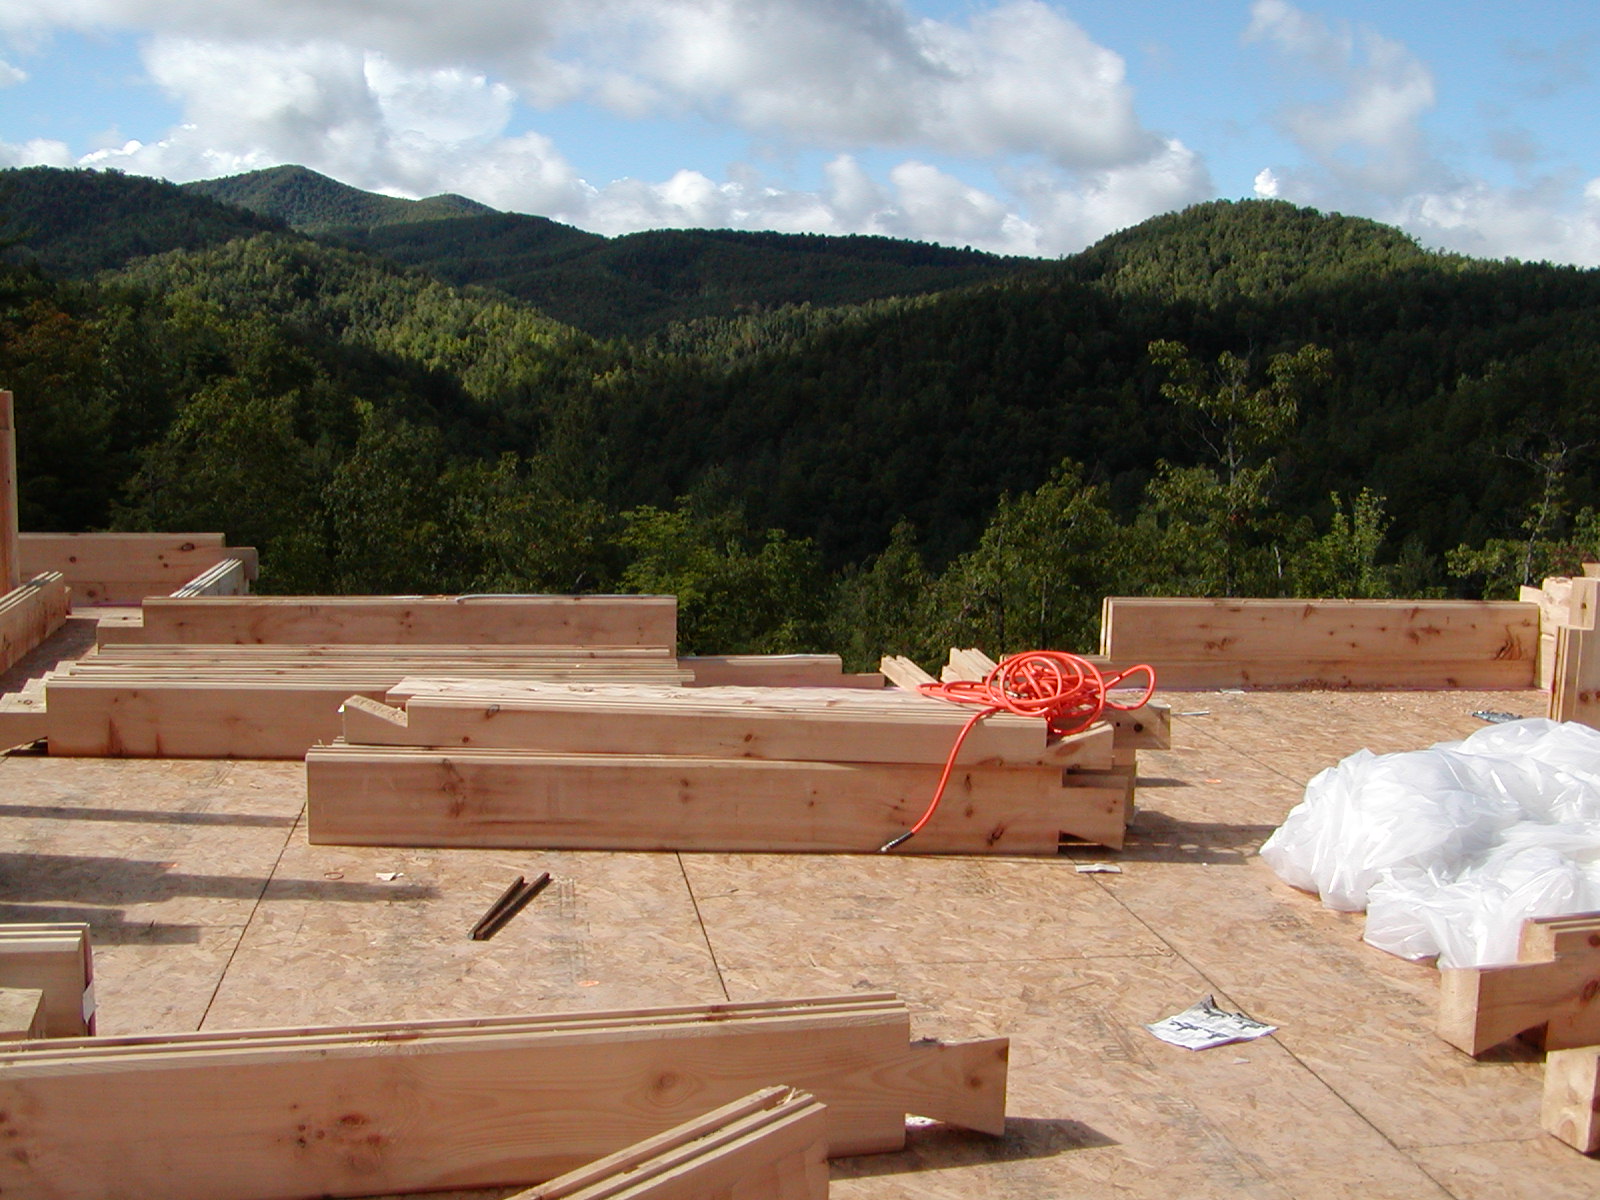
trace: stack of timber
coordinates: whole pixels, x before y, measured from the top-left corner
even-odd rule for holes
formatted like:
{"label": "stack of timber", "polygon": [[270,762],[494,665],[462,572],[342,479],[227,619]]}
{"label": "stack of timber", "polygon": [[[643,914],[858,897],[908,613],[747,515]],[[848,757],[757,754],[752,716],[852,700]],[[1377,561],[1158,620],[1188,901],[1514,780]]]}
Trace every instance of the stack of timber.
{"label": "stack of timber", "polygon": [[146,600],[138,624],[102,627],[99,651],[44,677],[42,705],[37,692],[0,708],[0,744],[13,745],[43,737],[54,755],[300,759],[311,745],[332,740],[340,731],[339,706],[351,695],[381,698],[407,675],[689,683],[692,673],[675,659],[676,600],[668,596],[514,596],[510,597],[153,597]]}
{"label": "stack of timber", "polygon": [[11,744],[43,736],[53,756],[300,759],[315,743],[332,741],[341,731],[340,706],[353,695],[382,698],[407,676],[417,674],[521,680],[562,679],[634,680],[679,683],[686,678],[670,649],[519,646],[243,645],[112,645],[43,677],[44,706],[15,719],[0,711],[0,740]]}
{"label": "stack of timber", "polygon": [[1523,927],[1517,963],[1502,966],[1442,969],[1437,1031],[1444,1040],[1475,1057],[1518,1035],[1537,1037],[1547,1053],[1541,1124],[1546,1131],[1584,1153],[1600,1152],[1600,912],[1526,920]]}
{"label": "stack of timber", "polygon": [[1103,604],[1101,654],[1119,669],[1143,662],[1152,665],[1163,689],[1205,689],[1239,687],[1317,688],[1516,689],[1535,687],[1540,630],[1538,605],[1522,601],[1204,599],[1107,597]]}
{"label": "stack of timber", "polygon": [[18,989],[41,992],[39,1035],[50,1038],[74,1038],[92,1035],[95,1030],[95,1005],[93,983],[93,965],[88,926],[80,923],[0,924],[0,989]]}
{"label": "stack of timber", "polygon": [[[466,847],[815,852],[872,852],[912,824],[926,807],[969,709],[895,689],[613,686],[417,678],[405,680],[381,704],[355,696],[345,703],[343,738],[307,753],[308,829],[314,843]],[[1121,847],[1131,804],[1133,771],[1118,764],[1121,751],[1162,742],[1164,722],[1152,710],[1137,729],[1104,723],[1070,737],[1054,738],[1040,720],[1000,713],[980,723],[966,740],[939,812],[906,850],[936,853],[1055,854],[1065,841]]]}
{"label": "stack of timber", "polygon": [[166,596],[206,575],[214,586],[247,590],[248,582],[257,577],[258,557],[254,547],[228,547],[221,533],[21,533],[18,543],[24,573],[61,572],[79,605],[137,605],[148,597]]}
{"label": "stack of timber", "polygon": [[1008,1043],[1003,1037],[956,1044],[911,1040],[908,1009],[892,994],[817,999],[451,1021],[9,1044],[0,1051],[0,1109],[8,1114],[6,1155],[0,1156],[0,1193],[86,1199],[114,1195],[161,1196],[171,1200],[264,1200],[526,1185],[547,1181],[765,1088],[801,1088],[826,1106],[822,1127],[831,1156],[887,1152],[903,1149],[908,1113],[995,1135],[1003,1133]]}
{"label": "stack of timber", "polygon": [[515,1196],[509,1200],[823,1200],[829,1193],[825,1106],[804,1091],[781,1087],[765,1089]]}

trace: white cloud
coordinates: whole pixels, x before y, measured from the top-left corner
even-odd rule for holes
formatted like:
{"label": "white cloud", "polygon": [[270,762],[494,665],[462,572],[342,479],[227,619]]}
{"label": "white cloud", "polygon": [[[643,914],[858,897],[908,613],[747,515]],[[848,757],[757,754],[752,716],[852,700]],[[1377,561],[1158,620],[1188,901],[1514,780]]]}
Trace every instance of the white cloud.
{"label": "white cloud", "polygon": [[1498,185],[1445,165],[1424,121],[1438,102],[1433,72],[1404,46],[1369,29],[1342,23],[1333,26],[1281,0],[1254,0],[1246,40],[1269,44],[1289,61],[1297,87],[1331,89],[1333,98],[1289,103],[1278,115],[1279,124],[1306,158],[1303,162],[1271,165],[1256,176],[1256,195],[1280,197],[1315,207],[1360,213],[1410,232],[1426,245],[1481,256],[1600,265],[1600,203],[1593,182],[1581,194],[1575,177],[1532,174],[1542,150],[1526,131],[1504,126],[1486,138],[1491,155],[1523,172],[1517,187]]}
{"label": "white cloud", "polygon": [[[693,225],[893,234],[1017,252],[1060,253],[1175,204],[1203,198],[1210,185],[1195,155],[1143,128],[1122,59],[1042,0],[1004,0],[959,22],[918,19],[896,0],[457,0],[444,20],[423,0],[283,0],[270,8],[251,0],[3,0],[0,31],[129,30],[138,35],[148,76],[183,113],[178,126],[93,150],[78,161],[185,181],[294,162],[370,190],[409,195],[457,191],[504,209],[539,213],[603,232]],[[834,152],[815,188],[772,185],[747,165],[679,169],[664,180],[585,181],[548,136],[508,131],[534,107],[584,98],[632,118],[701,117],[752,136],[754,156],[817,144]],[[900,161],[868,173],[859,152],[889,149]]]}
{"label": "white cloud", "polygon": [[44,166],[63,168],[75,165],[74,157],[69,147],[60,141],[48,139],[32,139],[19,145],[0,141],[0,167],[21,167]]}
{"label": "white cloud", "polygon": [[1279,0],[1256,0],[1245,39],[1266,41],[1339,91],[1332,101],[1291,104],[1278,117],[1286,132],[1321,168],[1344,184],[1391,197],[1400,197],[1424,183],[1438,180],[1444,171],[1430,156],[1419,122],[1437,103],[1432,72],[1403,46],[1367,28],[1333,27]]}
{"label": "white cloud", "polygon": [[1159,139],[1139,125],[1121,57],[1094,43],[1080,27],[1040,0],[1012,0],[975,16],[966,26],[911,18],[900,4],[881,0],[635,0],[604,13],[608,21],[623,13],[623,36],[610,42],[601,56],[608,69],[595,86],[595,95],[632,114],[645,105],[679,105],[735,122],[750,131],[839,147],[921,147],[941,153],[980,155],[1036,154],[1068,168],[1099,168],[1133,162],[1160,150]]}
{"label": "white cloud", "polygon": [[1424,244],[1481,257],[1514,257],[1529,261],[1553,261],[1600,267],[1600,179],[1592,179],[1583,187],[1578,204],[1568,203],[1565,189],[1547,182],[1524,189],[1493,188],[1481,182],[1469,183],[1449,192],[1423,193],[1410,197],[1394,211],[1391,219],[1418,237]]}
{"label": "white cloud", "polygon": [[0,59],[0,88],[15,86],[26,81],[29,77],[27,72]]}

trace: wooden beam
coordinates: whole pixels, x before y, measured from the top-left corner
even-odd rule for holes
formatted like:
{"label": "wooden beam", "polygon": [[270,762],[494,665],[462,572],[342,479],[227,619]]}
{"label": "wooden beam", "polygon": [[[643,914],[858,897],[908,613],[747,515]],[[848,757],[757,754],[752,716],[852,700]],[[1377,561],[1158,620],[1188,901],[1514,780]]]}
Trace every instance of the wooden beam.
{"label": "wooden beam", "polygon": [[[972,709],[892,689],[789,688],[775,687],[672,688],[637,684],[582,684],[486,680],[441,681],[405,680],[407,721],[405,727],[345,725],[345,742],[444,748],[527,749],[555,753],[656,755],[810,761],[944,764]],[[1043,721],[1003,712],[976,724],[962,745],[961,764],[1041,764],[1051,749]],[[1104,761],[1083,761],[1084,766],[1110,766],[1110,740],[1100,743]]]}
{"label": "wooden beam", "polygon": [[0,390],[0,593],[10,592],[21,585],[24,577],[19,544],[19,509],[14,398],[10,391]]}
{"label": "wooden beam", "polygon": [[1600,1152],[1600,1045],[1550,1051],[1546,1058],[1540,1118],[1542,1129],[1585,1154]]}
{"label": "wooden beam", "polygon": [[902,1149],[907,1112],[995,1134],[1004,1130],[1006,1038],[956,1044],[911,1041],[907,1007],[893,996],[867,995],[676,1009],[287,1031],[15,1044],[0,1052],[0,1109],[12,1115],[6,1155],[0,1157],[0,1190],[78,1200],[111,1195],[161,1196],[173,1200],[280,1200],[529,1184],[551,1179],[780,1080],[824,1102],[829,1153],[849,1155]]}
{"label": "wooden beam", "polygon": [[1103,607],[1102,653],[1121,669],[1141,661],[1154,667],[1161,687],[1179,689],[1242,686],[1305,687],[1524,688],[1535,686],[1539,631],[1538,606],[1523,602],[1218,599],[1109,597]]}
{"label": "wooden beam", "polygon": [[64,625],[71,608],[71,596],[61,574],[52,572],[36,576],[20,586],[0,595],[0,670],[7,670]]}
{"label": "wooden beam", "polygon": [[94,972],[88,925],[79,923],[0,924],[0,987],[42,990],[44,995],[42,1033],[48,1038],[70,1038],[93,1034],[95,1027]]}
{"label": "wooden beam", "polygon": [[426,596],[308,597],[265,596],[149,597],[143,605],[143,641],[162,643],[313,643],[585,646],[590,647],[675,647],[677,599],[667,596],[531,595],[527,596]]}
{"label": "wooden beam", "polygon": [[891,684],[898,688],[916,693],[922,683],[933,683],[937,681],[912,660],[903,656],[889,655],[880,659],[880,671]]}
{"label": "wooden beam", "polygon": [[845,674],[840,656],[833,654],[771,655],[681,656],[678,661],[680,666],[692,673],[691,686],[702,687],[744,686],[765,687],[845,687],[882,690],[887,684],[881,673]]}
{"label": "wooden beam", "polygon": [[[923,813],[937,783],[939,768],[925,764],[833,763],[620,755],[558,755],[524,751],[440,750],[337,744],[312,748],[306,755],[309,837],[314,844],[763,852],[871,852],[910,826]],[[924,853],[1055,854],[1062,836],[1121,847],[1130,780],[1081,779],[1059,768],[973,766],[955,770],[938,813],[907,849]]]}
{"label": "wooden beam", "polygon": [[241,561],[247,578],[254,579],[257,572],[257,551],[250,547],[226,547],[221,533],[23,533],[19,542],[24,572],[61,571],[80,605],[138,604],[148,596],[166,596],[215,564],[230,558]]}
{"label": "wooden beam", "polygon": [[829,1194],[825,1106],[808,1094],[787,1086],[761,1090],[510,1198],[514,1200],[717,1200],[747,1197],[751,1200],[820,1200]]}
{"label": "wooden beam", "polygon": [[1518,963],[1503,966],[1442,969],[1437,1031],[1444,1040],[1475,1056],[1519,1034],[1542,1027],[1547,1050],[1600,1044],[1600,912],[1571,916],[1530,919],[1524,922]]}

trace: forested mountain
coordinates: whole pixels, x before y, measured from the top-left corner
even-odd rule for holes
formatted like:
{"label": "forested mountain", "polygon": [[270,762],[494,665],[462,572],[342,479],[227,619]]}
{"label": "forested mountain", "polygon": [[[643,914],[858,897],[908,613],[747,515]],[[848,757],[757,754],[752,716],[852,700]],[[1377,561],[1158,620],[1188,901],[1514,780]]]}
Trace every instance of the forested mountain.
{"label": "forested mountain", "polygon": [[490,207],[458,195],[444,194],[415,201],[365,192],[300,166],[281,166],[230,177],[184,184],[183,190],[260,214],[304,233],[324,233],[361,230],[392,224],[445,220],[494,213]]}
{"label": "forested mountain", "polygon": [[120,173],[38,167],[0,170],[0,242],[6,261],[35,263],[48,270],[74,277],[85,277],[147,254],[211,246],[266,230],[285,228],[280,221],[196,194],[187,194],[169,183]]}
{"label": "forested mountain", "polygon": [[[615,588],[679,593],[686,647],[708,651],[836,648],[861,665],[888,651],[932,656],[942,644],[1088,646],[1103,594],[1497,594],[1600,549],[1593,456],[1600,443],[1600,272],[1435,254],[1383,225],[1265,201],[1205,204],[1129,229],[1061,262],[1009,264],[998,278],[909,296],[885,292],[920,271],[963,271],[966,254],[893,242],[700,232],[605,239],[505,213],[370,227],[326,244],[243,215],[235,236],[211,217],[202,237],[89,278],[49,266],[47,251],[97,226],[134,245],[140,195],[162,229],[174,194],[214,215],[235,211],[148,181],[66,172],[1,182],[89,199],[20,245],[32,262],[0,269],[0,385],[17,393],[25,527],[216,528],[263,549],[265,589],[377,591]],[[505,293],[442,282],[442,261],[520,260],[547,281],[573,270],[571,304],[620,329],[706,294],[710,315],[661,327],[649,337],[597,337]],[[819,296],[859,278],[864,303],[764,305],[766,280],[814,272]],[[426,272],[375,252],[392,241],[417,257],[454,243]],[[614,287],[597,266],[639,250]],[[7,230],[28,210],[0,199]]]}
{"label": "forested mountain", "polygon": [[494,211],[454,196],[412,202],[364,193],[300,167],[280,167],[225,179],[186,184],[184,188],[282,220],[297,231],[328,238],[422,268],[451,284],[488,286],[544,310],[556,319],[601,337],[648,335],[678,321],[727,316],[790,304],[845,305],[900,295],[922,294],[1008,275],[1032,263],[883,237],[796,235],[709,230],[656,231],[606,238],[540,217]]}

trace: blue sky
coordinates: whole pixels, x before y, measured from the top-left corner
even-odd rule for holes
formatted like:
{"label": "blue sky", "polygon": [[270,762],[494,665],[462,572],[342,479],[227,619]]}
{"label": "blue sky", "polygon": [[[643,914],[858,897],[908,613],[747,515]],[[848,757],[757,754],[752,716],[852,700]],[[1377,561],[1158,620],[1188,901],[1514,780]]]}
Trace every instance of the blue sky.
{"label": "blue sky", "polygon": [[876,233],[1050,257],[1075,251],[1111,231],[1203,199],[1268,196],[1398,224],[1427,246],[1485,256],[1600,264],[1600,7],[1594,4],[1247,0],[1083,4],[1042,0],[532,0],[275,0],[0,0],[0,164],[107,167],[184,181],[297,162],[362,188],[410,197],[456,191],[505,210],[538,213],[606,234],[676,225]]}

